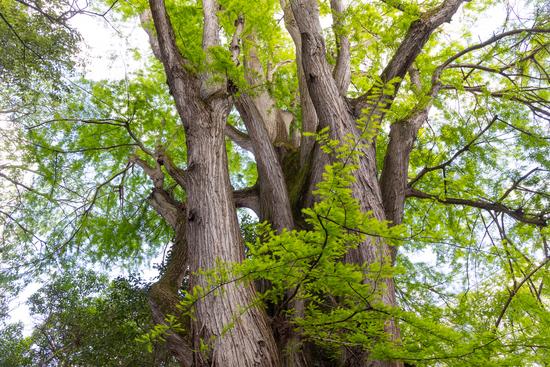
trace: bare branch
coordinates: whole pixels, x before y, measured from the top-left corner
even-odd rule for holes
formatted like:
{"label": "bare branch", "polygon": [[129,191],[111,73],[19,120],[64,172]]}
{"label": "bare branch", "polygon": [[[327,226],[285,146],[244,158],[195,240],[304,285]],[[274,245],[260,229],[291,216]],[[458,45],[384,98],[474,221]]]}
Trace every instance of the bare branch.
{"label": "bare branch", "polygon": [[176,200],[165,190],[161,188],[155,187],[148,198],[149,203],[162,218],[176,231],[185,216],[185,209],[184,205]]}
{"label": "bare branch", "polygon": [[158,163],[164,166],[170,175],[176,182],[179,186],[185,189],[187,184],[187,175],[185,170],[178,167],[174,164],[170,156],[166,152],[162,146],[158,146],[155,155]]}
{"label": "bare branch", "polygon": [[233,191],[233,197],[237,208],[247,208],[253,210],[256,214],[256,215],[260,216],[260,206],[258,189],[255,185],[254,187],[237,190]]}
{"label": "bare branch", "polygon": [[231,57],[235,65],[239,65],[240,45],[241,41],[240,37],[244,27],[244,19],[242,15],[239,15],[235,21],[235,31],[232,37],[232,40],[230,46]]}
{"label": "bare branch", "polygon": [[534,173],[541,170],[540,168],[534,168],[521,177],[514,181],[510,188],[508,188],[505,192],[497,201],[501,202],[513,191],[518,187],[520,183],[526,179]]}
{"label": "bare branch", "polygon": [[499,327],[504,316],[511,302],[522,286],[534,276],[536,272],[537,272],[544,267],[550,262],[550,257],[546,257],[541,263],[527,274],[524,277],[510,292],[510,294],[505,303],[495,323],[495,330]]}
{"label": "bare branch", "polygon": [[161,53],[158,39],[152,26],[152,15],[150,9],[146,9],[145,11],[140,14],[140,22],[143,28],[148,36],[150,45],[154,55],[158,60],[161,60]]}
{"label": "bare branch", "polygon": [[157,162],[155,167],[151,167],[147,162],[141,159],[135,155],[130,157],[130,162],[137,164],[141,167],[146,174],[153,182],[154,188],[161,189],[163,188],[164,180],[164,175],[161,169],[161,165]]}
{"label": "bare branch", "polygon": [[438,81],[443,70],[451,65],[451,63],[470,52],[483,48],[496,42],[506,37],[522,33],[550,33],[550,29],[540,28],[522,28],[501,33],[490,38],[485,41],[475,45],[468,47],[449,58],[435,70],[432,76],[432,84],[435,85]]}

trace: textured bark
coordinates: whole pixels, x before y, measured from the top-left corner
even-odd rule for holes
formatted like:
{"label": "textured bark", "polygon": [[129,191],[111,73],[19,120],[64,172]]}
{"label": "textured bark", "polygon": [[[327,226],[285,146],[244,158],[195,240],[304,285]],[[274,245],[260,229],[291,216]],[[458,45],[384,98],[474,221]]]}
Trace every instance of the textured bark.
{"label": "textured bark", "polygon": [[[316,1],[298,0],[290,3],[301,34],[302,46],[301,54],[304,68],[307,72],[307,81],[308,89],[318,117],[320,127],[329,127],[331,138],[342,141],[349,133],[357,139],[361,139],[361,134],[358,130],[353,117],[345,101],[340,94],[325,57],[325,47],[320,25]],[[363,211],[371,211],[375,217],[381,220],[385,219],[380,189],[376,174],[376,166],[374,149],[368,146],[360,152],[359,167],[355,173],[356,179],[352,186],[353,194],[359,201]],[[366,241],[356,248],[347,253],[345,260],[349,262],[362,265],[387,262],[391,255],[391,250],[386,243],[376,238],[368,237]],[[382,300],[386,305],[396,306],[394,283],[392,279],[379,279],[384,285],[382,292]],[[400,338],[398,328],[393,320],[388,320],[386,330],[395,341]],[[363,365],[366,356],[361,353],[356,353],[349,358],[351,365]],[[400,362],[373,362],[372,366],[400,366]],[[313,177],[318,177],[320,172],[325,167],[315,163]],[[317,158],[320,163],[324,160],[318,158],[322,154],[318,150]]]}
{"label": "textured bark", "polygon": [[[159,43],[161,58],[167,76],[168,84],[186,133],[188,167],[182,180],[187,195],[185,235],[190,248],[188,252],[188,264],[190,271],[190,286],[201,285],[205,290],[211,287],[204,277],[195,272],[214,268],[218,261],[233,263],[243,261],[244,250],[237,220],[232,190],[229,179],[225,138],[226,121],[230,106],[230,99],[219,91],[223,86],[211,83],[208,75],[197,78],[187,73],[184,67],[185,62],[177,48],[171,24],[163,0],[151,0],[150,5]],[[197,302],[195,311],[196,321],[192,322],[192,346],[195,351],[200,350],[201,341],[211,345],[211,353],[194,353],[194,365],[233,366],[279,366],[278,354],[272,334],[263,311],[250,306],[255,298],[254,290],[251,284],[233,283],[226,284],[220,293],[211,292]],[[205,49],[218,43],[216,10],[214,1],[203,1],[205,20],[203,43]],[[180,175],[180,171],[167,167],[167,171]],[[163,158],[162,164],[171,162]]]}
{"label": "textured bark", "polygon": [[274,147],[271,143],[270,137],[266,127],[265,116],[261,114],[255,102],[250,96],[243,94],[238,99],[236,103],[237,108],[243,120],[251,138],[255,158],[258,172],[260,207],[260,216],[261,220],[266,220],[273,224],[274,229],[281,230],[284,228],[290,229],[294,228],[293,220],[289,197],[283,172]]}
{"label": "textured bark", "polygon": [[[217,120],[213,119],[206,124],[193,124],[188,130],[189,183],[186,188],[188,197],[187,206],[187,237],[193,241],[189,265],[192,274],[200,269],[205,270],[215,268],[217,260],[231,263],[243,261],[244,255],[227,169],[227,160],[223,132],[225,121],[220,115]],[[213,336],[213,355],[209,358],[197,357],[196,364],[201,365],[207,362],[215,366],[278,366],[278,354],[264,314],[256,308],[247,309],[254,299],[254,291],[251,284],[242,284],[230,283],[224,287],[221,294],[211,294],[198,302],[196,309],[196,321],[193,326],[195,348],[200,349],[200,338],[208,342]],[[193,275],[190,282],[191,286],[199,285],[208,290],[210,286],[202,276]],[[235,325],[226,332],[225,330],[231,323]]]}
{"label": "textured bark", "polygon": [[345,9],[342,0],[331,0],[330,2],[332,11],[333,25],[337,46],[337,53],[336,64],[333,73],[334,79],[341,95],[345,96],[350,83],[351,76],[350,65],[350,42],[344,31],[344,19],[345,15],[344,13]]}
{"label": "textured bark", "polygon": [[[391,127],[388,146],[381,177],[380,183],[386,219],[392,222],[393,225],[401,224],[403,219],[406,194],[408,183],[408,170],[410,154],[412,150],[415,139],[419,129],[428,116],[429,108],[425,108],[420,111],[414,113],[408,119],[394,123]],[[396,252],[392,247],[392,262],[395,262]]]}
{"label": "textured bark", "polygon": [[[298,82],[300,98],[300,103],[302,114],[302,133],[313,133],[317,131],[318,121],[315,109],[309,93],[301,54],[302,44],[302,38],[288,0],[280,0],[281,6],[283,10],[285,26],[292,38],[296,49],[296,62],[298,74]],[[307,166],[312,158],[313,148],[315,144],[315,138],[302,134],[300,145],[300,162],[302,166]]]}

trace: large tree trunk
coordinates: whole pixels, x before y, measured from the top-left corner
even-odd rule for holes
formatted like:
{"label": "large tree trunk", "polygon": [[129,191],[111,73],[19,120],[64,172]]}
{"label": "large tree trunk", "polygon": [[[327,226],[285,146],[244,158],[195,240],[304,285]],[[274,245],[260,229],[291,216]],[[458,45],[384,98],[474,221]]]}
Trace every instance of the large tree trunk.
{"label": "large tree trunk", "polygon": [[[276,110],[275,102],[265,90],[254,96],[243,94],[233,100],[227,93],[225,83],[213,82],[209,73],[195,75],[188,71],[176,44],[172,27],[163,0],[149,0],[156,32],[149,32],[155,56],[163,63],[169,86],[186,133],[187,170],[175,167],[168,156],[161,151],[156,156],[159,166],[155,170],[142,164],[155,183],[152,205],[173,227],[180,241],[175,243],[176,254],[172,275],[166,275],[152,289],[151,304],[157,320],[171,310],[162,300],[174,303],[175,292],[185,269],[190,269],[190,286],[201,286],[207,293],[197,301],[190,336],[171,335],[167,342],[182,366],[279,366],[281,357],[284,366],[324,366],[328,362],[319,354],[296,351],[285,354],[284,349],[300,342],[298,334],[291,330],[291,320],[275,320],[273,327],[283,325],[291,331],[281,333],[271,329],[264,311],[250,306],[256,297],[253,284],[229,282],[216,291],[210,292],[212,286],[198,271],[207,271],[217,266],[218,261],[233,263],[243,261],[244,251],[234,205],[253,207],[262,220],[268,220],[276,230],[291,229],[303,222],[300,209],[313,205],[316,198],[310,193],[320,181],[326,165],[335,159],[325,154],[311,137],[302,137],[299,152],[293,152],[294,162],[287,171],[273,143],[288,133],[283,111]],[[335,31],[338,53],[335,69],[328,64],[316,0],[281,0],[286,26],[295,44],[303,131],[314,132],[321,128],[329,128],[331,138],[342,141],[351,136],[358,142],[359,156],[352,192],[364,212],[370,211],[379,220],[391,220],[395,225],[402,221],[406,189],[408,161],[416,134],[430,107],[422,106],[416,114],[391,128],[390,141],[383,171],[379,182],[374,145],[357,126],[357,118],[364,118],[368,128],[378,125],[383,117],[383,110],[391,104],[399,87],[398,82],[393,95],[381,95],[373,105],[373,90],[351,102],[345,97],[350,79],[350,44],[345,34]],[[404,76],[432,32],[455,13],[462,0],[448,0],[413,23],[402,43],[379,78],[385,83]],[[259,179],[257,187],[234,194],[230,185],[224,137],[226,133],[242,146],[252,151],[256,159]],[[395,260],[395,251],[382,239],[371,236],[345,256],[345,261],[359,265],[390,264]],[[216,14],[218,8],[215,0],[203,0],[204,23],[203,50],[219,45],[219,27]],[[162,185],[160,164],[185,191],[187,200],[184,207],[168,203]],[[367,351],[354,350],[352,354],[343,353],[342,364],[348,366],[400,367],[401,361],[371,361]],[[263,69],[252,47],[245,51],[245,76],[252,86],[264,84]],[[393,278],[368,279],[381,292],[379,301],[388,306],[397,306]],[[225,126],[232,102],[237,108],[248,131],[248,135]],[[336,30],[343,24],[344,4],[341,0],[330,0]],[[399,343],[400,333],[395,320],[387,319],[384,328],[394,342]],[[243,20],[240,16],[231,46],[233,60],[238,62],[238,32],[242,31]],[[198,352],[205,343],[211,348],[205,352]],[[189,343],[188,348],[178,348],[178,343]],[[303,303],[294,303],[291,307],[302,309]]]}
{"label": "large tree trunk", "polygon": [[[207,120],[196,122],[187,129],[188,159],[189,165],[187,181],[187,238],[192,247],[189,258],[189,263],[192,276],[190,286],[201,285],[205,290],[215,286],[207,283],[204,276],[196,275],[197,271],[215,268],[218,260],[229,263],[241,262],[244,257],[244,250],[237,220],[227,168],[227,160],[224,137],[225,116],[220,113]],[[251,285],[231,282],[223,287],[220,293],[216,292],[208,295],[199,301],[196,307],[196,320],[193,325],[194,346],[198,351],[201,339],[205,342],[212,340],[212,352],[211,359],[198,357],[197,365],[207,364],[217,366],[278,366],[278,358],[272,335],[262,311],[256,308],[248,308],[254,299],[254,291]]]}
{"label": "large tree trunk", "polygon": [[[212,98],[222,86],[210,82],[208,74],[196,78],[184,69],[185,61],[177,48],[171,23],[162,0],[151,0],[150,5],[158,39],[160,57],[165,69],[169,86],[186,133],[187,155],[187,171],[174,166],[169,157],[160,154],[158,159],[177,183],[185,189],[187,197],[185,217],[186,221],[185,234],[189,248],[188,261],[190,272],[190,286],[200,286],[208,292],[197,301],[191,336],[193,346],[195,366],[279,366],[279,360],[276,345],[263,310],[251,306],[256,298],[252,284],[230,282],[215,292],[208,291],[213,287],[199,271],[207,271],[217,266],[218,261],[233,263],[243,261],[244,249],[238,224],[228,170],[227,154],[225,148],[225,125],[230,106],[228,97]],[[205,48],[215,45],[218,31],[214,2],[205,0],[202,7],[205,12],[203,42]],[[200,353],[201,345],[208,345],[209,350]]]}

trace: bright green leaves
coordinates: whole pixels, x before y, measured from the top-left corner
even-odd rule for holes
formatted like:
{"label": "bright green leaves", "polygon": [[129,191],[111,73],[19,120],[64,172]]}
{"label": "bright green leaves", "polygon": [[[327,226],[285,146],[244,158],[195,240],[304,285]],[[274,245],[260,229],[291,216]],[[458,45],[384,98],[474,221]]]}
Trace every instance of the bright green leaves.
{"label": "bright green leaves", "polygon": [[[133,258],[131,266],[151,255],[157,244],[167,242],[171,235],[170,230],[148,206],[147,197],[150,192],[149,178],[144,176],[141,169],[130,164],[130,156],[134,155],[154,163],[148,154],[161,144],[176,164],[182,166],[186,158],[183,131],[169,95],[164,85],[164,75],[155,62],[147,74],[139,73],[130,81],[98,82],[82,82],[79,89],[57,106],[53,116],[33,116],[26,121],[28,128],[21,142],[24,146],[24,163],[30,167],[37,167],[32,190],[24,194],[29,207],[21,210],[22,220],[33,223],[32,229],[39,238],[26,238],[31,242],[43,241],[41,249],[47,257],[55,255],[69,258],[77,254],[96,260]],[[182,197],[181,190],[174,190],[175,197]],[[168,179],[167,185],[174,185]]]}
{"label": "bright green leaves", "polygon": [[166,342],[166,335],[171,332],[183,332],[184,330],[177,318],[173,315],[168,315],[165,319],[165,323],[161,324],[157,324],[149,331],[145,334],[139,336],[134,340],[137,342],[145,345],[149,353],[152,353],[154,345],[158,343],[162,343]]}

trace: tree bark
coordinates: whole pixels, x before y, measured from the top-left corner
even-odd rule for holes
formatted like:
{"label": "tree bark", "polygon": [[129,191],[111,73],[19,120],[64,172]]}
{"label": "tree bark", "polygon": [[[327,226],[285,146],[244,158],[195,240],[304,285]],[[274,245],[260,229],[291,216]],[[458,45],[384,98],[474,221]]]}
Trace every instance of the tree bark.
{"label": "tree bark", "polygon": [[[177,48],[171,23],[162,0],[151,0],[150,5],[157,34],[161,58],[167,77],[168,84],[186,133],[187,155],[187,170],[183,172],[167,166],[167,171],[176,173],[187,194],[185,235],[190,248],[188,252],[188,263],[190,271],[190,287],[199,286],[208,291],[212,286],[198,271],[206,271],[216,267],[218,261],[233,263],[243,261],[244,249],[235,210],[235,204],[229,178],[227,156],[225,148],[225,128],[230,106],[229,98],[219,91],[224,86],[211,83],[208,75],[196,78],[184,69],[185,61]],[[219,292],[209,292],[196,303],[195,319],[192,323],[192,341],[194,350],[198,352],[205,343],[212,349],[205,353],[194,353],[194,366],[279,366],[277,348],[263,311],[251,306],[256,298],[252,284],[230,282]],[[203,43],[205,50],[218,42],[215,2],[203,1],[205,16]],[[161,161],[165,165],[170,161]]]}

